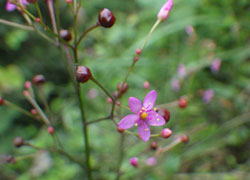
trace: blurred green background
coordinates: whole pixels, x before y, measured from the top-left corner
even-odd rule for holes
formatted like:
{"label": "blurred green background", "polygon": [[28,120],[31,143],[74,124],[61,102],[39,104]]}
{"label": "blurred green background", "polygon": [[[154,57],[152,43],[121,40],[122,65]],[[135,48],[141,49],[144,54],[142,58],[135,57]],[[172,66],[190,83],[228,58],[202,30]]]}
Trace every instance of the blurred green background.
{"label": "blurred green background", "polygon": [[[170,107],[171,119],[167,126],[173,130],[173,134],[186,133],[190,135],[190,143],[180,145],[164,155],[160,164],[154,167],[147,169],[134,168],[129,165],[129,158],[138,155],[141,164],[155,152],[148,151],[142,154],[152,141],[145,143],[129,134],[125,136],[125,156],[122,165],[123,179],[144,179],[148,180],[169,179],[223,179],[227,180],[250,179],[250,128],[250,4],[249,0],[188,0],[184,1],[175,0],[175,5],[168,20],[160,25],[153,34],[139,62],[128,80],[129,90],[121,100],[123,105],[127,105],[127,99],[131,96],[143,98],[148,91],[143,88],[144,81],[149,81],[151,85],[150,89],[156,89],[159,95],[157,103],[162,104],[174,101],[184,95],[192,95],[187,108],[182,110],[177,107]],[[32,108],[22,95],[23,83],[37,74],[43,74],[47,80],[44,89],[51,109],[54,115],[54,124],[66,150],[80,158],[84,158],[81,123],[75,94],[65,64],[66,60],[62,52],[32,32],[25,31],[0,24],[0,96],[28,110]],[[121,82],[133,57],[134,50],[142,44],[144,38],[156,20],[156,16],[164,0],[93,0],[91,1],[82,1],[82,8],[80,12],[79,27],[79,33],[96,22],[99,10],[106,7],[112,10],[116,17],[116,24],[110,29],[99,28],[90,33],[80,47],[80,63],[89,67],[96,78],[101,82],[111,91],[115,91],[117,83]],[[84,179],[85,174],[80,167],[59,155],[41,152],[36,154],[34,158],[28,158],[13,164],[0,164],[0,180],[26,180],[30,179],[47,180],[71,180]],[[53,142],[42,124],[11,109],[0,106],[0,154],[7,155],[21,156],[37,152],[27,147],[17,149],[12,146],[12,139],[17,136],[21,136],[39,146],[49,147]],[[120,137],[111,121],[105,121],[90,126],[91,140],[91,160],[95,169],[94,174],[96,179],[115,179],[116,172]],[[106,97],[94,83],[90,82],[83,85],[83,90],[85,94],[85,106],[88,121],[107,115],[111,107],[106,101]],[[180,91],[176,92],[171,89],[171,80],[176,77],[179,64],[184,64],[188,70],[196,69],[196,71],[187,77],[183,83]],[[61,27],[67,29],[72,29],[72,16],[64,1],[60,0],[61,6]],[[25,23],[18,12],[6,12],[4,8],[5,2],[0,1],[0,18],[16,22]],[[198,91],[212,88],[215,93],[213,100],[207,104],[202,101]],[[217,74],[211,73],[208,62],[219,57],[222,61],[221,70]],[[166,145],[172,141],[173,137],[167,140],[156,139],[160,145]],[[88,97],[89,92],[97,92],[97,97]],[[43,0],[41,2],[43,13],[47,13]],[[192,26],[194,31],[190,34],[185,31]],[[125,115],[129,112],[121,108],[121,115]],[[154,128],[156,133],[162,128]],[[29,10],[34,12],[33,8],[29,6]]]}

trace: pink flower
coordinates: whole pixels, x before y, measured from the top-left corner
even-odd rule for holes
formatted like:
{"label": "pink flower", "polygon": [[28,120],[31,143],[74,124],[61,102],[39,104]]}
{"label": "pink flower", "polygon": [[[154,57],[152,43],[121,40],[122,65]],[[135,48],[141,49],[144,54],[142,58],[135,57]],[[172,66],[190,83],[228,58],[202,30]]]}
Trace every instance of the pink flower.
{"label": "pink flower", "polygon": [[155,157],[151,157],[146,160],[146,164],[149,166],[155,166],[157,163],[157,159]]}
{"label": "pink flower", "polygon": [[168,18],[169,14],[169,13],[171,10],[173,6],[173,0],[167,0],[166,2],[162,7],[159,12],[157,16],[159,20],[163,21],[164,20]]}
{"label": "pink flower", "polygon": [[181,81],[175,78],[173,80],[172,78],[171,84],[172,90],[178,92],[179,91],[181,86],[180,82]]}
{"label": "pink flower", "polygon": [[128,129],[134,126],[138,126],[138,133],[140,138],[145,142],[149,140],[150,136],[150,126],[161,126],[165,124],[165,121],[163,117],[153,110],[154,106],[157,97],[157,93],[154,89],[148,93],[144,99],[143,103],[138,99],[134,97],[130,97],[128,101],[129,106],[132,113],[134,114],[130,114],[124,117],[118,124],[118,128],[124,129]]}
{"label": "pink flower", "polygon": [[205,103],[209,103],[212,99],[214,96],[214,90],[210,89],[206,90],[203,92],[203,94],[202,98]]}
{"label": "pink flower", "polygon": [[[16,5],[10,2],[10,0],[7,0],[5,8],[7,12],[8,10],[9,12],[13,11],[18,7]],[[28,0],[21,0],[21,4],[24,6],[30,4],[26,1]]]}
{"label": "pink flower", "polygon": [[185,78],[185,77],[187,74],[186,70],[186,66],[184,64],[180,64],[178,67],[177,72],[179,77],[181,78]]}
{"label": "pink flower", "polygon": [[220,69],[221,65],[221,59],[217,58],[213,60],[210,67],[212,72],[214,73],[218,73]]}

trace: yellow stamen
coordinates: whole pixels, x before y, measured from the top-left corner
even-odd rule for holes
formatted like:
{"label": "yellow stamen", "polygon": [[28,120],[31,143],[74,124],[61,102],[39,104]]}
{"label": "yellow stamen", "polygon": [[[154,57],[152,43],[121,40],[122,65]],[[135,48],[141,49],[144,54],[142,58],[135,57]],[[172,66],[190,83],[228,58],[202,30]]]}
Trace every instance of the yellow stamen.
{"label": "yellow stamen", "polygon": [[140,115],[141,119],[146,119],[148,115],[146,112],[142,112],[144,113],[140,113],[142,114]]}

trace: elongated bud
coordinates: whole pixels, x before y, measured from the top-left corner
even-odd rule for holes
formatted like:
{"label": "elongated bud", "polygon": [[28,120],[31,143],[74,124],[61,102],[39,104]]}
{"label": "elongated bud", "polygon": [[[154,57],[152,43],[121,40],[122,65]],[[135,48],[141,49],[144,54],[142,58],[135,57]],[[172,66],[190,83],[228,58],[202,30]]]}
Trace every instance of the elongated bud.
{"label": "elongated bud", "polygon": [[87,82],[92,76],[92,74],[89,68],[85,66],[78,66],[76,72],[76,78],[78,82],[83,83]]}
{"label": "elongated bud", "polygon": [[159,12],[157,16],[159,20],[160,20],[162,21],[167,19],[171,10],[173,6],[173,0],[167,0],[167,1],[162,7]]}
{"label": "elongated bud", "polygon": [[124,83],[118,83],[117,88],[119,94],[121,95],[127,92],[128,88],[129,87],[127,83],[126,82]]}
{"label": "elongated bud", "polygon": [[13,144],[16,145],[14,146],[18,148],[24,145],[25,142],[23,138],[21,137],[17,137],[13,140]]}
{"label": "elongated bud", "polygon": [[172,134],[172,130],[171,130],[168,128],[164,128],[161,132],[161,134],[160,134],[162,138],[167,138],[171,136]]}
{"label": "elongated bud", "polygon": [[129,160],[131,165],[135,167],[138,167],[138,158],[136,157],[131,157],[133,158],[129,158],[131,159]]}
{"label": "elongated bud", "polygon": [[98,19],[98,23],[102,26],[106,28],[109,28],[113,26],[116,20],[115,16],[113,14],[109,9],[106,8],[102,9],[99,13]]}

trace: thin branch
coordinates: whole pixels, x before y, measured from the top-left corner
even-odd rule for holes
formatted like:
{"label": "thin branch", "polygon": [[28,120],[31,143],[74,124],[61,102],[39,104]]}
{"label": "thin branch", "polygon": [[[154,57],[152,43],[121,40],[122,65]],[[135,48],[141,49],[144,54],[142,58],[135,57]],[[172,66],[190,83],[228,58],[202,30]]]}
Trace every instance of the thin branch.
{"label": "thin branch", "polygon": [[33,28],[30,26],[24,25],[17,23],[9,21],[2,19],[0,19],[0,23],[13,27],[19,28],[20,29],[29,31],[33,31]]}

